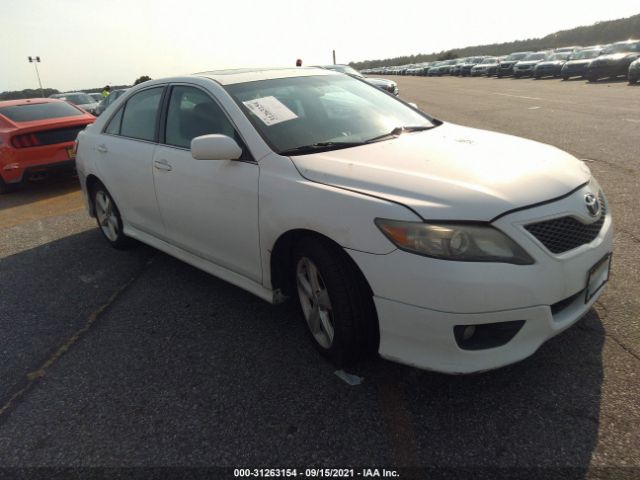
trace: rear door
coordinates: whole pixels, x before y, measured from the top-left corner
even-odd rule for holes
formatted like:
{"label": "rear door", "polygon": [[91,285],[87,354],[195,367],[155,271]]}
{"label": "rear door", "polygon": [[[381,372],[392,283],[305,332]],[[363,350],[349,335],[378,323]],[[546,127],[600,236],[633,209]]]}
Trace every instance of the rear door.
{"label": "rear door", "polygon": [[164,238],[164,228],[156,200],[153,182],[153,156],[157,145],[160,108],[165,86],[155,86],[140,91],[127,100],[112,116],[98,140],[96,148],[98,157],[97,167],[101,179],[113,197],[125,222],[144,232]]}
{"label": "rear door", "polygon": [[[258,219],[258,189],[259,167],[250,155],[235,127],[210,93],[196,86],[183,84],[171,86],[166,103],[166,118],[160,142],[153,155],[153,173],[158,202],[170,242],[194,254],[261,283],[262,277],[259,246]],[[244,155],[240,160],[194,160],[191,154],[190,145],[192,138],[211,133],[223,134],[234,138],[243,147]]]}

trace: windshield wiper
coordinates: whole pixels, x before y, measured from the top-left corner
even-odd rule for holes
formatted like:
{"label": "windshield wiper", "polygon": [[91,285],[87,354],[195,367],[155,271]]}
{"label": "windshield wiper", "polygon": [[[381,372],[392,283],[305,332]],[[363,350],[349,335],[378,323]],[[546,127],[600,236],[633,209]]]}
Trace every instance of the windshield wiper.
{"label": "windshield wiper", "polygon": [[372,143],[396,137],[406,132],[412,132],[428,130],[433,128],[437,125],[431,126],[404,126],[396,127],[388,133],[383,134],[372,138],[365,141],[364,143]]}
{"label": "windshield wiper", "polygon": [[340,149],[364,145],[366,142],[334,142],[329,141],[325,142],[320,142],[308,145],[304,145],[281,151],[278,154],[286,156],[293,155],[300,155]]}

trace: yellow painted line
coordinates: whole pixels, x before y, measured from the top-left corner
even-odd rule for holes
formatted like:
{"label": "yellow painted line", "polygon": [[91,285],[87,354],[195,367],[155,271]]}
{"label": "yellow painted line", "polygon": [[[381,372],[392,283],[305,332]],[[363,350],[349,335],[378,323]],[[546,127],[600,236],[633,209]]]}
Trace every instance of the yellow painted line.
{"label": "yellow painted line", "polygon": [[113,304],[118,297],[141,275],[148,265],[152,263],[153,259],[149,259],[138,273],[129,279],[126,283],[121,286],[109,297],[107,301],[88,316],[83,327],[78,330],[61,345],[39,368],[26,374],[27,381],[25,386],[11,396],[5,404],[0,407],[0,417],[4,414],[40,379],[46,375],[46,371],[78,342],[84,334],[86,334],[99,317],[109,306]]}
{"label": "yellow painted line", "polygon": [[493,93],[493,95],[497,95],[511,97],[526,99],[535,100],[543,100],[542,98],[534,97],[523,96],[510,94],[502,93]]}

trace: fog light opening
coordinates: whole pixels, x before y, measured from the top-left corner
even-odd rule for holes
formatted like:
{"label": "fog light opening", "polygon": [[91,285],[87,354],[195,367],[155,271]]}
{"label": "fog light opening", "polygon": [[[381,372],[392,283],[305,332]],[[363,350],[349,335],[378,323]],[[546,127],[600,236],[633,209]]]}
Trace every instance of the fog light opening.
{"label": "fog light opening", "polygon": [[454,335],[456,342],[461,349],[466,350],[480,350],[499,347],[511,341],[520,330],[526,321],[523,320],[512,321],[482,324],[468,325],[458,325],[454,326]]}

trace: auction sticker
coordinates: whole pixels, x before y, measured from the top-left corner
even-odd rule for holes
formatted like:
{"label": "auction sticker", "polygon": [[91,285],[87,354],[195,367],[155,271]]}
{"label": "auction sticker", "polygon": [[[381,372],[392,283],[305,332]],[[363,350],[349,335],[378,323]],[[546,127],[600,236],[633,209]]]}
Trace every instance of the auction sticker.
{"label": "auction sticker", "polygon": [[272,96],[265,97],[243,102],[244,105],[266,125],[269,126],[297,118],[297,115],[288,108],[276,98]]}

